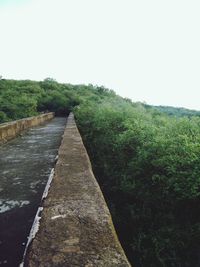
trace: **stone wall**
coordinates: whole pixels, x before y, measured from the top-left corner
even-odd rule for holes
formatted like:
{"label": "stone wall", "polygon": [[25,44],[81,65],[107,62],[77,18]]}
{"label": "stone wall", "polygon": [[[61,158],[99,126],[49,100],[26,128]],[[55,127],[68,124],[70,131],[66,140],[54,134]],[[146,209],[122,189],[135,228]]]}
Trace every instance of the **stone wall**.
{"label": "stone wall", "polygon": [[46,113],[44,114],[32,117],[26,118],[19,120],[14,121],[6,123],[0,124],[0,144],[7,142],[9,140],[14,138],[23,131],[29,128],[40,124],[53,118],[54,117],[54,113]]}
{"label": "stone wall", "polygon": [[[27,247],[24,262],[21,266],[36,267],[117,267],[126,267],[130,265],[118,240],[109,211],[99,186],[93,174],[90,161],[75,122],[72,114],[70,114],[59,151],[58,160],[52,176],[52,172],[44,194],[42,202],[35,220],[29,239],[30,246]],[[32,242],[30,240],[33,236]]]}

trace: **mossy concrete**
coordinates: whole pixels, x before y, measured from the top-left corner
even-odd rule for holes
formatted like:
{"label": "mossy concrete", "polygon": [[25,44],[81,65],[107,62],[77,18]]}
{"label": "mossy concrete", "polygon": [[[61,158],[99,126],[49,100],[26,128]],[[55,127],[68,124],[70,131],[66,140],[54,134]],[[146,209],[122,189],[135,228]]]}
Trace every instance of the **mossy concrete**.
{"label": "mossy concrete", "polygon": [[25,259],[25,266],[34,267],[113,267],[117,266],[122,267],[126,267],[130,265],[118,240],[112,221],[110,213],[98,184],[93,174],[89,158],[76,125],[72,114],[70,114],[59,151],[59,155],[55,170],[54,177],[47,197],[44,201],[39,230],[28,249]]}
{"label": "mossy concrete", "polygon": [[6,123],[0,124],[0,144],[4,143],[14,138],[22,132],[27,129],[38,125],[53,118],[54,117],[54,113],[50,112],[52,113],[47,113],[32,117],[25,118],[23,119],[10,122]]}

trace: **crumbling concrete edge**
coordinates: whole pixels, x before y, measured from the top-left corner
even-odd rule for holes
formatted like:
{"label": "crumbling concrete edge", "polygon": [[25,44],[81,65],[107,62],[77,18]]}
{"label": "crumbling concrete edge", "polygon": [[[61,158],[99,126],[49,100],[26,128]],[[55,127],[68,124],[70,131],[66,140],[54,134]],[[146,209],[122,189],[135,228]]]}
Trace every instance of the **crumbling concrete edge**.
{"label": "crumbling concrete edge", "polygon": [[[47,196],[48,194],[49,189],[54,176],[55,168],[52,168],[48,178],[46,186],[42,196],[40,206],[39,206],[34,219],[29,235],[27,238],[27,242],[25,248],[23,256],[22,261],[19,266],[20,267],[24,267],[24,264],[27,252],[31,244],[31,243],[35,237],[38,231],[40,226],[41,214],[43,210],[43,202]],[[55,159],[55,163],[56,163],[58,156],[58,154]]]}

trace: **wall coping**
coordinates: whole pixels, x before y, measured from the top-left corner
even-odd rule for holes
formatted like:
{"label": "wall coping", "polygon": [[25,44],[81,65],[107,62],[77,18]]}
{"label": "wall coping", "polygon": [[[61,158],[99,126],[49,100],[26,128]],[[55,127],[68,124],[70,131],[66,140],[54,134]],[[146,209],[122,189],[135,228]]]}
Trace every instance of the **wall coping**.
{"label": "wall coping", "polygon": [[17,120],[10,121],[2,123],[0,123],[0,128],[3,127],[10,125],[11,125],[25,121],[32,120],[36,118],[48,116],[52,114],[54,117],[55,115],[55,113],[53,112],[47,112],[49,113],[45,113],[34,116],[24,118]]}
{"label": "wall coping", "polygon": [[76,125],[72,112],[68,118],[66,127],[58,155],[58,161],[47,185],[39,211],[31,232],[33,239],[29,243],[31,244],[27,248],[24,263],[20,266],[37,267],[66,267],[116,267],[114,266],[124,267],[131,266],[128,261],[117,237],[112,221],[111,216],[100,188],[93,174],[91,164],[87,153]]}
{"label": "wall coping", "polygon": [[32,127],[36,126],[44,122],[53,118],[55,114],[52,112],[48,113],[46,113],[31,117],[25,118],[18,120],[13,121],[0,124],[0,144],[4,143],[14,138],[25,130]]}

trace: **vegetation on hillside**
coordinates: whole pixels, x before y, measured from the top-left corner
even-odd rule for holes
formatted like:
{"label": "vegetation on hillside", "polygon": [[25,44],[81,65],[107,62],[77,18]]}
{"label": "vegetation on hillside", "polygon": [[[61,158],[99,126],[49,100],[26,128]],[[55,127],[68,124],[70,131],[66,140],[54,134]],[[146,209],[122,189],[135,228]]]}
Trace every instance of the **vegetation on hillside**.
{"label": "vegetation on hillside", "polygon": [[185,109],[187,108],[182,108],[167,106],[153,106],[145,104],[144,105],[147,109],[151,109],[153,108],[153,109],[171,116],[181,117],[185,116],[189,117],[196,116],[200,116],[200,111]]}
{"label": "vegetation on hillside", "polygon": [[82,104],[75,112],[81,132],[92,160],[95,173],[104,192],[120,236],[122,242],[131,261],[135,266],[145,267],[156,266],[170,267],[175,266],[186,267],[199,266],[200,224],[200,197],[200,120],[197,116],[190,119],[183,117],[178,119],[152,111],[148,111],[142,106],[133,104],[122,99],[107,99],[97,105],[92,103]]}
{"label": "vegetation on hillside", "polygon": [[90,156],[95,174],[105,196],[121,241],[131,262],[136,267],[195,267],[200,266],[199,250],[200,246],[200,120],[196,112],[180,113],[172,108],[179,115],[174,116],[154,108],[119,97],[114,92],[101,87],[80,85],[60,84],[50,78],[42,82],[0,80],[0,122],[33,115],[46,110],[54,111],[59,115],[64,115],[73,110],[86,147]]}
{"label": "vegetation on hillside", "polygon": [[73,91],[73,87],[69,85],[63,85],[59,84],[52,79],[48,78],[41,82],[29,81],[30,80],[25,81],[5,80],[4,79],[0,80],[0,123],[8,121],[36,115],[38,112],[53,111],[58,115],[65,115],[71,110],[73,106],[79,103],[79,97]]}

